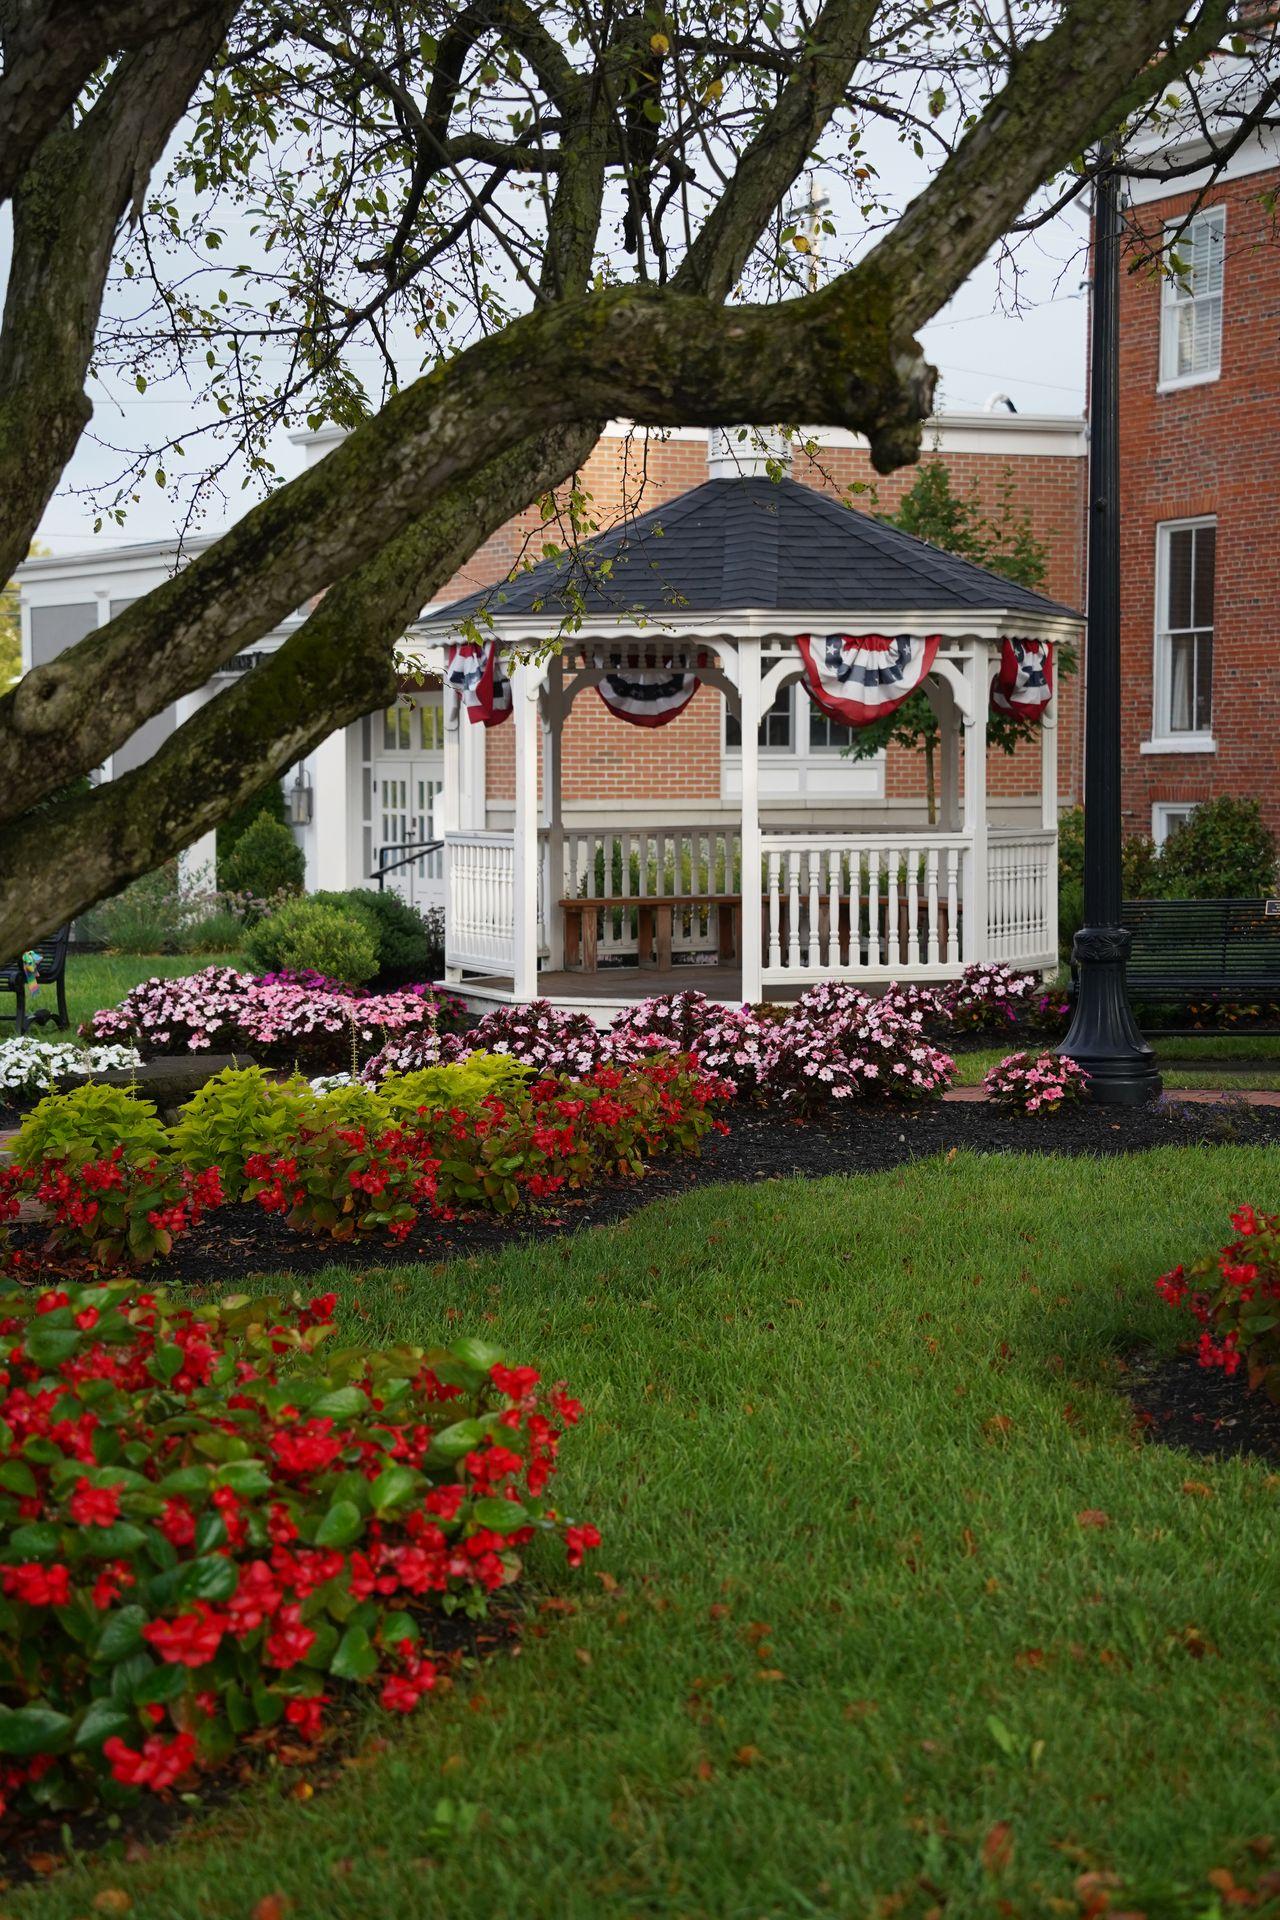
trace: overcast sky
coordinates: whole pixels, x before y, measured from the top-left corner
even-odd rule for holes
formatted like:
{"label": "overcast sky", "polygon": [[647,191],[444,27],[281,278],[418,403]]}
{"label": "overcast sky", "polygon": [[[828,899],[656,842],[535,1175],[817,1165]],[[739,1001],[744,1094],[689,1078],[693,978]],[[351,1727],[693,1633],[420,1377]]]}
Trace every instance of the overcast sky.
{"label": "overcast sky", "polygon": [[[1017,289],[993,259],[984,265],[921,335],[926,351],[940,372],[939,412],[981,412],[995,394],[1007,394],[1019,413],[1078,415],[1083,403],[1086,308],[1084,293],[1083,213],[1072,212],[1019,242]],[[150,387],[140,396],[127,376],[117,374],[90,387],[95,401],[95,419],[42,523],[39,538],[54,553],[173,536],[179,511],[166,491],[147,483],[123,530],[113,526],[94,536],[95,505],[72,489],[108,484],[122,466],[120,455],[94,443],[94,434],[118,447],[137,448],[190,434],[197,417],[178,383]],[[895,145],[876,154],[883,181],[900,205],[918,188],[925,170]],[[304,454],[281,432],[272,453],[285,478],[302,468]],[[257,492],[238,493],[233,482],[225,510],[210,517],[208,531],[230,522]],[[190,442],[187,465],[193,469],[207,457],[198,438]],[[372,349],[356,364],[372,381],[377,366]],[[165,461],[171,479],[183,463],[169,455]],[[7,235],[0,234],[0,274],[5,263]],[[846,224],[839,203],[832,212],[838,230]],[[412,358],[401,368],[402,378],[413,375]]]}

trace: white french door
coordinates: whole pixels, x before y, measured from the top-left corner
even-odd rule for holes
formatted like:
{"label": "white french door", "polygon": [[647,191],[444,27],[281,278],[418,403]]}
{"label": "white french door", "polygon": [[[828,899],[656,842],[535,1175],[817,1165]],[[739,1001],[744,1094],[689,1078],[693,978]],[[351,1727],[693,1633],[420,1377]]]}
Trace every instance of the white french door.
{"label": "white french door", "polygon": [[440,837],[443,787],[443,713],[439,694],[425,691],[375,717],[373,872],[385,869],[386,882],[417,908],[444,907],[444,870],[442,850],[414,855],[414,849]]}

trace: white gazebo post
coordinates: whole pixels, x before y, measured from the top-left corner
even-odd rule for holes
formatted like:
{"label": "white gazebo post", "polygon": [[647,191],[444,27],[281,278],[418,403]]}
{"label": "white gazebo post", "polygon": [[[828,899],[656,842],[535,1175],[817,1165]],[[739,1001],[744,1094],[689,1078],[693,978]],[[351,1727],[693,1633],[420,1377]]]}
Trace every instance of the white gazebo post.
{"label": "white gazebo post", "polygon": [[741,997],[744,1004],[755,1004],[763,999],[762,952],[761,833],[759,807],[759,737],[761,694],[761,641],[757,638],[742,638],[737,642],[737,674],[741,743],[741,940],[740,945]]}
{"label": "white gazebo post", "polygon": [[538,703],[540,674],[534,666],[522,660],[512,666],[515,742],[515,798],[513,848],[512,967],[514,1000],[526,1004],[537,997],[539,871],[538,866]]}
{"label": "white gazebo post", "polygon": [[[446,957],[450,930],[455,920],[456,887],[455,852],[449,837],[459,832],[462,824],[462,703],[446,683],[443,692],[443,738],[442,759],[441,830],[446,842],[444,853]],[[461,969],[446,959],[445,978],[454,985],[461,980]]]}
{"label": "white gazebo post", "polygon": [[563,917],[559,905],[564,889],[563,783],[562,746],[565,717],[563,655],[557,650],[548,661],[547,684],[542,700],[543,722],[542,730],[543,770],[542,822],[545,831],[548,970],[554,972],[561,971],[564,963],[564,940]]}
{"label": "white gazebo post", "polygon": [[964,900],[964,931],[962,956],[966,965],[988,957],[988,870],[987,767],[986,735],[991,668],[986,641],[975,638],[971,642],[967,669],[971,714],[965,723],[963,828],[968,848],[969,874]]}
{"label": "white gazebo post", "polygon": [[1056,693],[1045,709],[1041,722],[1041,825],[1043,831],[1052,835],[1049,850],[1045,901],[1047,932],[1046,944],[1057,951],[1059,940],[1058,909],[1058,780],[1057,757],[1058,731],[1058,703]]}

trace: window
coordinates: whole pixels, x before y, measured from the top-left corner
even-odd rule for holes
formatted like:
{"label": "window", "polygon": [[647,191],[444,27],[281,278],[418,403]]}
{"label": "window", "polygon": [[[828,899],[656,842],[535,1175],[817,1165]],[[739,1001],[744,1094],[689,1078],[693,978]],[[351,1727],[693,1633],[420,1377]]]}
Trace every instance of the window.
{"label": "window", "polygon": [[[759,744],[762,751],[790,751],[793,741],[793,705],[794,683],[787,683],[779,691],[769,709],[762,715],[759,731]],[[739,717],[726,706],[725,715],[725,746],[730,749],[741,749],[742,739]]]}
{"label": "window", "polygon": [[406,705],[396,704],[384,710],[382,743],[384,750],[408,749],[411,745],[412,710]]}
{"label": "window", "polygon": [[1182,826],[1194,810],[1194,804],[1187,802],[1155,802],[1152,808],[1152,839],[1157,847],[1163,847],[1168,836],[1175,828]]}
{"label": "window", "polygon": [[855,731],[846,723],[826,713],[811,700],[806,700],[805,704],[808,710],[809,746],[811,752],[840,752],[848,746]]}
{"label": "window", "polygon": [[1158,531],[1155,734],[1159,739],[1208,741],[1212,734],[1212,690],[1216,524],[1211,521],[1163,525]]}
{"label": "window", "polygon": [[442,751],[444,743],[444,716],[443,705],[438,702],[421,705],[418,709],[420,724],[420,736],[422,749],[427,752]]}
{"label": "window", "polygon": [[1161,385],[1187,384],[1217,378],[1221,361],[1225,208],[1213,207],[1196,214],[1184,227],[1176,221],[1167,225],[1166,264],[1170,270],[1163,283],[1159,376]]}

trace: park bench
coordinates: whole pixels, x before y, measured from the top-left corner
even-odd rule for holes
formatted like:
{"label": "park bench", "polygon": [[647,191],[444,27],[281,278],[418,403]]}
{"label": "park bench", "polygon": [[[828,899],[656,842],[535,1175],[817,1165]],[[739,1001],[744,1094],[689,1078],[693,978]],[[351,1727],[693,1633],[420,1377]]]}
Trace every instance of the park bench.
{"label": "park bench", "polygon": [[717,927],[717,957],[722,964],[731,963],[738,949],[742,897],[736,894],[688,893],[657,897],[607,896],[565,898],[559,903],[564,916],[564,967],[593,973],[597,970],[598,918],[602,911],[635,912],[637,919],[638,963],[641,968],[669,969],[672,963],[674,910],[687,907],[715,912]]}
{"label": "park bench", "polygon": [[1156,900],[1125,903],[1121,921],[1134,940],[1127,970],[1129,990],[1136,999],[1191,999],[1203,994],[1250,997],[1264,995],[1280,997],[1280,913],[1267,911],[1268,902],[1244,900]]}
{"label": "park bench", "polygon": [[16,996],[13,1014],[0,1013],[0,1020],[12,1018],[18,1035],[22,1035],[35,1025],[55,1021],[59,1028],[66,1029],[70,1025],[65,996],[65,969],[70,927],[65,925],[49,939],[36,943],[37,956],[36,983],[40,989],[53,985],[56,989],[56,1011],[46,1005],[38,1005],[35,1011],[28,1015],[26,980],[21,958],[0,969],[0,989]]}

